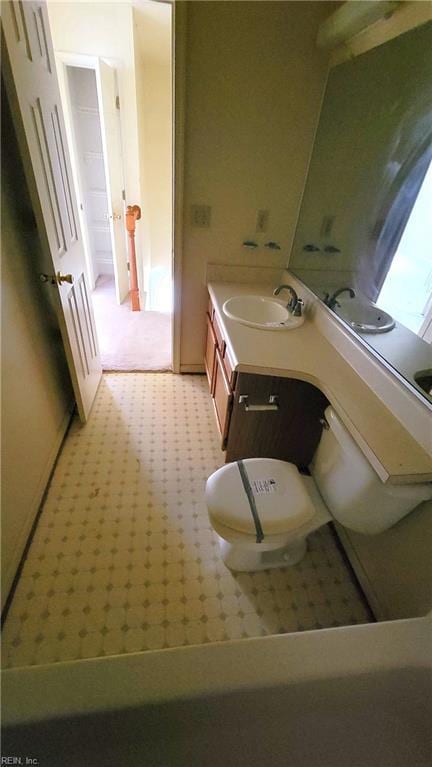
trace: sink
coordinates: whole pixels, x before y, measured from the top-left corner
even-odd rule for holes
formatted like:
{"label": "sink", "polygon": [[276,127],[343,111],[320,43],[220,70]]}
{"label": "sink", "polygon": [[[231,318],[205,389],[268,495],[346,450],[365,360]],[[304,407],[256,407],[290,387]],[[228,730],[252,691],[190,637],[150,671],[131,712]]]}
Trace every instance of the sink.
{"label": "sink", "polygon": [[304,323],[304,317],[295,317],[286,309],[286,303],[275,298],[252,295],[243,295],[230,298],[223,305],[222,310],[227,317],[248,326],[265,330],[286,330],[295,329]]}
{"label": "sink", "polygon": [[351,326],[355,330],[360,333],[369,333],[374,334],[387,332],[391,330],[395,327],[395,321],[388,313],[382,310],[374,304],[364,299],[352,298],[338,298],[338,305],[334,309],[335,313]]}

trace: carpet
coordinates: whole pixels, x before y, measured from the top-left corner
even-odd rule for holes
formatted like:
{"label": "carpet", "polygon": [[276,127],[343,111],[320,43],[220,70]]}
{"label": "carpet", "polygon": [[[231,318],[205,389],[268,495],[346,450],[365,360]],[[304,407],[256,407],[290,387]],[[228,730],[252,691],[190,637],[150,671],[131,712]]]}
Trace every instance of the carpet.
{"label": "carpet", "polygon": [[172,366],[171,345],[171,315],[167,313],[148,311],[132,312],[129,297],[121,306],[116,303],[114,280],[112,276],[100,275],[92,295],[96,326],[103,369],[115,371],[155,371],[170,370]]}

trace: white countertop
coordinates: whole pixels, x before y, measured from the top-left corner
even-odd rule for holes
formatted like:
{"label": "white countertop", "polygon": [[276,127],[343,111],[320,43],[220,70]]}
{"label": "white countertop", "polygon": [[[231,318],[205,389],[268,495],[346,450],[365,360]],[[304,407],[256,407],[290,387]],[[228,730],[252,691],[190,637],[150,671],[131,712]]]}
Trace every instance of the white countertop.
{"label": "white countertop", "polygon": [[222,310],[223,303],[232,296],[246,294],[271,295],[271,287],[252,284],[225,283],[210,283],[208,287],[235,369],[239,372],[260,374],[294,378],[312,383],[323,392],[378,474],[383,482],[402,483],[432,481],[432,457],[407,431],[367,384],[322,334],[313,320],[306,317],[304,324],[295,330],[283,330],[269,331],[251,328],[226,317]]}

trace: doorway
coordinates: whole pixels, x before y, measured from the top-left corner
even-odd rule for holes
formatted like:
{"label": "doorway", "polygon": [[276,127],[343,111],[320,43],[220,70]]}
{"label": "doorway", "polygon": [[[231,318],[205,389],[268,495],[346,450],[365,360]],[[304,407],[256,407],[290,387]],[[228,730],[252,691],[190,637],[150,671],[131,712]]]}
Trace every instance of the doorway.
{"label": "doorway", "polygon": [[[172,370],[172,186],[172,157],[171,8],[154,3],[146,3],[137,7],[115,6],[116,17],[108,22],[102,4],[68,4],[66,15],[60,11],[57,3],[48,3],[49,12],[68,141],[71,156],[92,301],[103,370]],[[139,310],[132,311],[130,296],[130,279],[131,257],[126,226],[126,213],[128,205],[141,207],[142,217],[136,224],[135,241],[137,277],[139,292]],[[149,58],[149,37],[157,24],[160,28],[159,49],[164,51],[165,60]],[[162,91],[165,99],[164,107],[158,101]]]}

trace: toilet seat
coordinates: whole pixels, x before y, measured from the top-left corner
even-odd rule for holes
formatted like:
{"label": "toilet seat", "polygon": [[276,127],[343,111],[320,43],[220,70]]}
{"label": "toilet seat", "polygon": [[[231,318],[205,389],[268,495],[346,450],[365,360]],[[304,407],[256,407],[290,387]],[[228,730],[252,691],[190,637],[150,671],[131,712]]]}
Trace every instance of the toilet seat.
{"label": "toilet seat", "polygon": [[[315,516],[316,510],[302,478],[295,465],[275,459],[244,459],[243,463],[247,473],[264,535],[273,536],[286,533],[301,528]],[[256,532],[255,524],[246,492],[243,485],[237,461],[224,466],[214,473],[207,482],[206,495],[209,515],[216,528],[221,527],[245,536],[254,536]]]}

